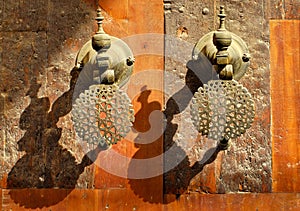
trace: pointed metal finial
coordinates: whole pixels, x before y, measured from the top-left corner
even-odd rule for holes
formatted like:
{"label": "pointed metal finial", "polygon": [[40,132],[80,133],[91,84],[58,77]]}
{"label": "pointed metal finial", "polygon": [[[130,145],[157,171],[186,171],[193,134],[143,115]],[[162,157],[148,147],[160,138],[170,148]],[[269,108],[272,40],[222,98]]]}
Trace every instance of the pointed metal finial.
{"label": "pointed metal finial", "polygon": [[222,4],[220,7],[220,14],[219,12],[218,16],[220,19],[220,25],[218,30],[226,30],[225,25],[225,20],[226,16],[224,7]]}
{"label": "pointed metal finial", "polygon": [[[218,16],[219,16],[220,20],[220,25],[218,30],[214,32],[213,37],[213,43],[216,47],[218,51],[217,50],[216,57],[216,64],[221,65],[223,69],[224,67],[222,66],[229,64],[229,55],[227,50],[230,45],[231,45],[232,39],[231,33],[227,31],[225,27],[225,18],[226,16],[224,6],[220,6],[220,12]],[[231,74],[228,78],[232,78]]]}
{"label": "pointed metal finial", "polygon": [[97,17],[94,19],[97,21],[98,27],[98,32],[97,30],[96,34],[101,34],[105,33],[103,29],[102,23],[103,23],[104,18],[101,12],[102,11],[99,7],[97,10]]}
{"label": "pointed metal finial", "polygon": [[111,40],[109,35],[105,33],[105,32],[102,25],[104,18],[102,15],[101,10],[99,7],[97,10],[97,15],[95,19],[97,22],[98,26],[98,30],[94,36],[92,38],[92,46],[94,50],[98,51],[101,49],[107,49],[109,48],[111,44]]}

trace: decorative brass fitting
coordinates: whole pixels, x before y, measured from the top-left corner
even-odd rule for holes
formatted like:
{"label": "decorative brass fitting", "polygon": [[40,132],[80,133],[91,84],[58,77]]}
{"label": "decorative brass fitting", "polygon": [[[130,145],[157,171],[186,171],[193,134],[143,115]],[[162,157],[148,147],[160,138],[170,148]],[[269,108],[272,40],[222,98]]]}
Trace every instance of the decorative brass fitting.
{"label": "decorative brass fitting", "polygon": [[253,99],[247,89],[237,82],[245,73],[249,65],[250,55],[247,46],[240,37],[226,30],[225,25],[225,17],[224,6],[221,6],[219,15],[220,21],[220,25],[218,30],[207,34],[202,37],[195,46],[193,52],[193,58],[197,63],[202,61],[197,59],[203,54],[209,59],[219,76],[219,80],[211,80],[197,91],[194,95],[191,106],[191,113],[194,125],[201,134],[219,142],[218,146],[222,149],[227,149],[229,139],[240,137],[251,125],[255,116]]}
{"label": "decorative brass fitting", "polygon": [[76,66],[83,68],[87,64],[92,68],[93,76],[94,83],[101,84],[115,84],[121,87],[128,81],[130,76],[131,76],[135,59],[131,50],[125,42],[120,39],[110,35],[106,34],[104,30],[102,25],[104,18],[101,13],[101,9],[97,9],[97,15],[96,19],[98,26],[98,30],[94,36],[84,45],[78,53],[76,59]]}
{"label": "decorative brass fitting", "polygon": [[227,80],[233,79],[238,80],[244,75],[250,63],[250,56],[249,51],[244,41],[239,37],[233,33],[226,30],[225,25],[225,19],[226,15],[224,10],[224,6],[221,6],[219,15],[220,23],[219,29],[217,31],[211,32],[203,36],[197,43],[194,48],[193,53],[193,59],[197,60],[200,54],[205,55],[211,62],[214,66],[216,70],[219,75],[220,79]]}
{"label": "decorative brass fitting", "polygon": [[108,147],[116,143],[126,136],[130,129],[134,120],[133,106],[131,105],[131,101],[125,92],[121,88],[128,80],[131,75],[135,59],[132,52],[126,43],[119,39],[105,33],[103,29],[102,24],[104,18],[101,13],[101,9],[98,9],[96,19],[98,26],[98,30],[92,38],[82,47],[77,56],[76,61],[76,65],[81,71],[75,87],[73,101],[72,118],[76,133],[82,141],[85,141],[92,145],[104,147]]}

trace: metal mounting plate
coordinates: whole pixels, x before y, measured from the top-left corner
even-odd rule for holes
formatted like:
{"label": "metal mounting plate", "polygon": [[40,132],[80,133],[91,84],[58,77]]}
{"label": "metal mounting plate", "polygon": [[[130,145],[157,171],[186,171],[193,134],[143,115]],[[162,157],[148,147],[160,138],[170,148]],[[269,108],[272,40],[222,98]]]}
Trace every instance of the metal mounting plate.
{"label": "metal mounting plate", "polygon": [[[111,36],[110,35],[111,41],[111,45],[109,49],[105,52],[105,55],[109,57],[113,67],[111,68],[114,70],[115,74],[115,84],[121,87],[128,81],[130,76],[131,76],[133,69],[133,65],[128,66],[126,62],[127,58],[133,58],[133,54],[131,50],[126,43],[122,40],[118,38]],[[92,60],[96,57],[97,52],[93,49],[91,40],[84,44],[84,45],[78,53],[76,59],[75,63],[79,68],[79,66],[84,67],[88,62],[92,65],[96,62]]]}
{"label": "metal mounting plate", "polygon": [[[229,32],[231,34],[232,38],[232,42],[228,49],[229,57],[230,59],[229,63],[233,65],[233,79],[238,80],[244,75],[246,71],[250,64],[250,61],[243,61],[243,58],[244,54],[249,55],[249,51],[247,46],[243,40],[239,37],[233,33]],[[197,57],[198,59],[200,53],[206,56],[211,62],[213,65],[213,61],[217,52],[217,49],[213,43],[213,36],[214,32],[209,32],[209,33],[203,36],[196,44],[193,50],[193,59],[197,60]]]}

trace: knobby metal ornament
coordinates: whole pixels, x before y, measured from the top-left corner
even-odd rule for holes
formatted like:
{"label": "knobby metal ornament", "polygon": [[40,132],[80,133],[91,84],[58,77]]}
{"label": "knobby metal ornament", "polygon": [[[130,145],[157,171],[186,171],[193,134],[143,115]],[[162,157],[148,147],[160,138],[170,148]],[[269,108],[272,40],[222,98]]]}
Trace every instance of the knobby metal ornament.
{"label": "knobby metal ornament", "polygon": [[73,115],[74,125],[77,135],[82,139],[94,145],[100,144],[102,146],[115,144],[123,138],[129,132],[134,120],[134,115],[133,107],[130,102],[130,100],[125,92],[119,89],[118,85],[104,85],[93,85],[76,99],[76,102],[73,107]]}
{"label": "knobby metal ornament", "polygon": [[131,75],[134,62],[134,57],[129,47],[121,40],[105,33],[102,26],[103,17],[100,9],[97,9],[97,16],[98,30],[91,40],[85,44],[79,52],[76,59],[76,66],[82,70],[76,84],[76,90],[74,93],[75,99],[73,99],[72,119],[74,124],[75,131],[82,141],[87,142],[93,146],[109,147],[124,138],[129,131],[134,120],[134,113],[131,101],[125,92],[121,88],[128,80]]}
{"label": "knobby metal ornament", "polygon": [[246,132],[246,129],[250,128],[255,116],[254,102],[251,95],[246,88],[237,82],[245,73],[249,65],[250,55],[247,47],[243,40],[236,35],[226,30],[225,25],[225,16],[224,6],[221,6],[219,15],[220,21],[220,26],[218,30],[207,34],[201,38],[195,46],[193,53],[193,59],[197,62],[201,54],[206,56],[211,62],[219,77],[219,80],[212,80],[199,89],[194,95],[191,106],[191,113],[194,125],[201,134],[206,136],[211,139],[218,141],[226,150],[229,140],[240,136]]}
{"label": "knobby metal ornament", "polygon": [[193,122],[198,131],[209,138],[215,140],[221,140],[225,139],[227,140],[238,137],[242,134],[246,132],[246,129],[250,128],[255,114],[254,111],[254,103],[250,94],[246,88],[234,80],[212,80],[199,89],[195,94],[192,100],[192,116]]}

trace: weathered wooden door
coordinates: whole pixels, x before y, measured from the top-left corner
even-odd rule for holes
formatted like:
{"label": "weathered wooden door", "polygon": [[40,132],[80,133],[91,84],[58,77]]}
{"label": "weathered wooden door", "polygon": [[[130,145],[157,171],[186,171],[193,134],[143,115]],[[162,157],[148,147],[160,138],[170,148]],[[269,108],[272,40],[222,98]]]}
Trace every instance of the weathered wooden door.
{"label": "weathered wooden door", "polygon": [[[1,34],[0,111],[1,128],[0,210],[23,210],[40,208],[46,210],[255,210],[297,210],[300,206],[300,168],[299,133],[300,117],[299,48],[299,3],[294,1],[219,1],[204,0],[200,1],[122,0],[18,1],[13,2],[2,0],[0,6]],[[134,73],[125,89],[132,102],[136,114],[132,132],[123,140],[108,150],[100,152],[92,163],[82,151],[81,144],[77,142],[71,120],[72,90],[76,76],[71,70],[77,53],[84,43],[90,39],[96,29],[94,19],[99,2],[105,17],[103,27],[107,33],[124,40],[132,50],[135,57]],[[228,29],[242,37],[249,47],[252,56],[249,71],[241,82],[252,94],[256,104],[256,117],[252,127],[241,139],[233,140],[227,151],[214,151],[215,143],[195,132],[189,119],[189,103],[193,94],[199,86],[211,79],[211,75],[189,69],[189,62],[194,44],[206,33],[216,29],[218,8],[221,3],[225,5],[228,16]],[[201,71],[210,65],[205,63],[200,65]]]}

